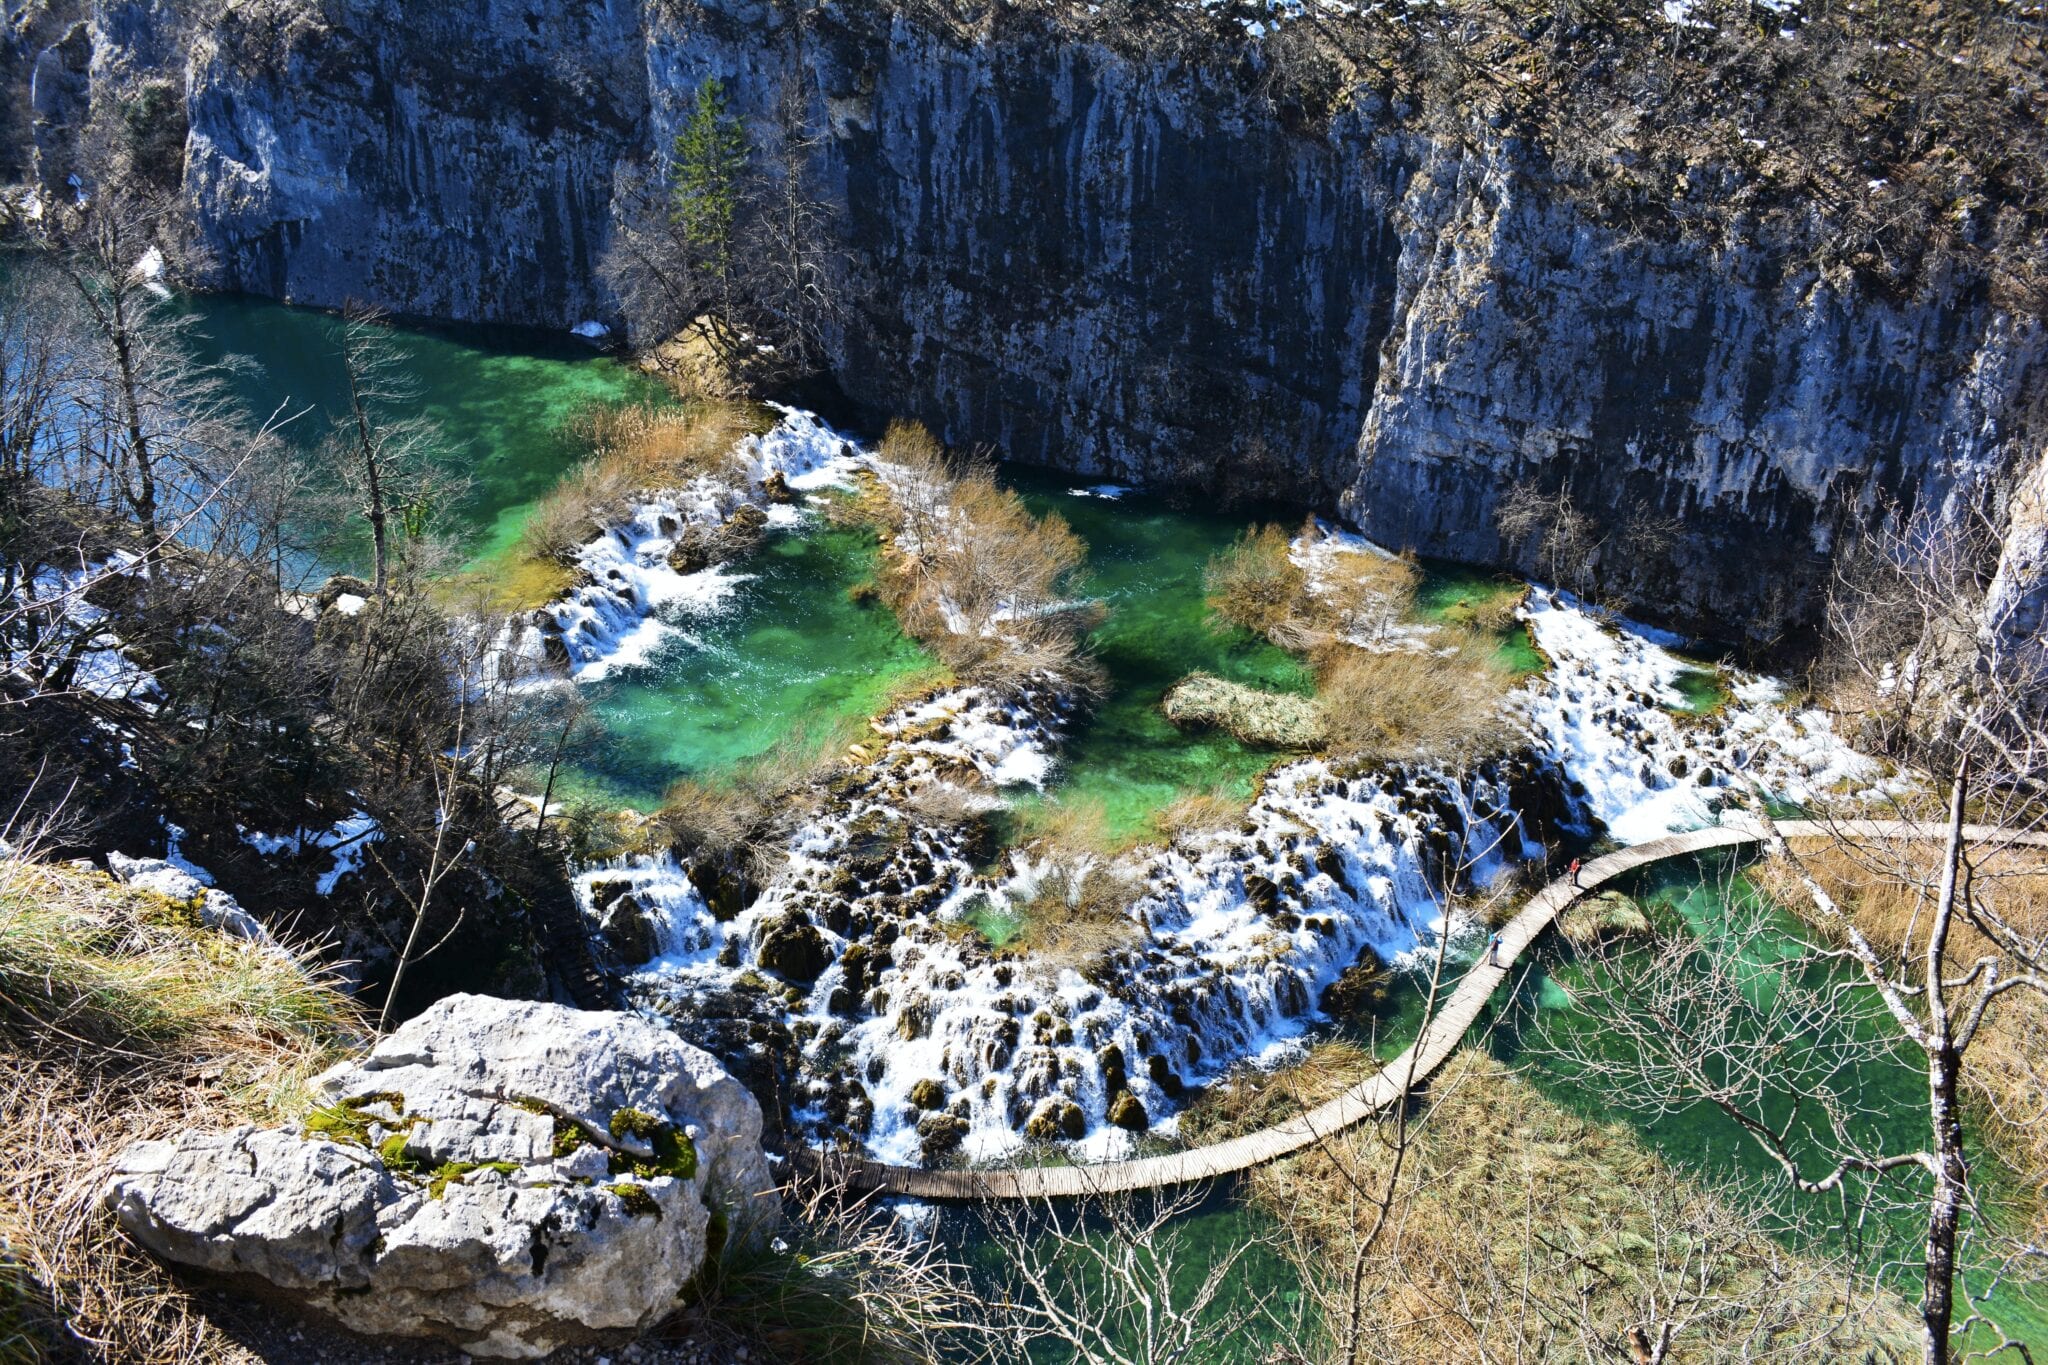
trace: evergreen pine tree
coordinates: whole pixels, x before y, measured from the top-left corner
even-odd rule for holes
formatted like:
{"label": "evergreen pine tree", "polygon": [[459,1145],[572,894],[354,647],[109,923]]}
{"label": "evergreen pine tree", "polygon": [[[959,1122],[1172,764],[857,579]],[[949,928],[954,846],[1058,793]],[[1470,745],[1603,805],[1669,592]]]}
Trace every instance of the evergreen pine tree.
{"label": "evergreen pine tree", "polygon": [[747,143],[739,121],[728,114],[721,81],[712,76],[699,85],[692,114],[674,141],[673,216],[702,267],[724,285],[731,268],[733,223],[737,213],[740,177],[747,161]]}

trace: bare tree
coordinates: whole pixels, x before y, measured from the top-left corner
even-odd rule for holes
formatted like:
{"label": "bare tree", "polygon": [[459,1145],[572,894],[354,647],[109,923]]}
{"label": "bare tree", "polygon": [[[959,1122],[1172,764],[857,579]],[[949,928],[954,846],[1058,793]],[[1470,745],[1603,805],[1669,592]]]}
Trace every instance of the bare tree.
{"label": "bare tree", "polygon": [[[1817,849],[1794,851],[1758,798],[1781,896],[1805,916],[1804,936],[1731,910],[1729,927],[1709,942],[1677,937],[1652,954],[1599,960],[1581,1000],[1626,1046],[1597,1052],[1560,1038],[1558,1048],[1620,1103],[1654,1114],[1701,1101],[1721,1111],[1798,1193],[1901,1201],[1920,1222],[1921,1356],[1930,1365],[1951,1361],[1963,1333],[1993,1331],[1982,1313],[1968,1309],[1967,1255],[2009,1278],[2042,1274],[2041,1251],[2023,1239],[2012,1244],[1973,1169],[1966,1098],[2011,1096],[2000,1075],[1973,1064],[1973,1048],[1996,1056],[2002,1033],[2037,1033],[2048,982],[2048,906],[2036,844],[2048,821],[2042,783],[2048,775],[2048,686],[2034,652],[2002,649],[2006,622],[1985,618],[1989,526],[1977,521],[1941,525],[1922,517],[1881,535],[1845,563],[1829,604],[1828,651],[1816,676],[1842,724],[1911,778],[1820,813],[1827,833]],[[1905,1050],[1924,1076],[1921,1135],[1906,1141],[1877,1124],[1853,1070]],[[2030,1128],[2044,1117],[2024,1102],[2005,1111]]]}
{"label": "bare tree", "polygon": [[811,189],[824,139],[812,122],[801,62],[791,62],[779,88],[769,150],[761,171],[750,179],[748,220],[754,229],[743,244],[741,289],[761,314],[761,325],[783,366],[799,374],[814,372],[824,364],[828,332],[842,317],[838,283],[848,264],[832,230],[832,207]]}
{"label": "bare tree", "polygon": [[622,205],[600,270],[624,309],[634,341],[643,345],[692,332],[708,342],[729,374],[740,380],[815,371],[823,364],[829,334],[842,317],[838,285],[849,264],[833,229],[833,207],[815,188],[825,141],[814,122],[798,33],[777,92],[772,116],[745,122],[727,106],[724,88],[714,79],[703,84],[669,154],[621,173],[617,201]]}
{"label": "bare tree", "polygon": [[1553,584],[1581,591],[1589,591],[1593,580],[1592,561],[1603,541],[1595,518],[1581,508],[1566,485],[1548,493],[1534,482],[1520,482],[1505,490],[1496,506],[1495,524],[1509,546],[1524,546],[1532,555],[1540,573]]}
{"label": "bare tree", "polygon": [[405,540],[419,540],[433,511],[459,498],[463,482],[444,471],[434,458],[441,443],[438,430],[415,411],[419,391],[404,373],[402,359],[393,344],[387,315],[375,308],[350,306],[343,331],[341,354],[348,393],[349,412],[324,445],[324,458],[372,535],[373,594],[381,600],[390,590],[394,517]]}
{"label": "bare tree", "polygon": [[1022,1359],[1034,1348],[1054,1347],[1079,1360],[1115,1365],[1215,1362],[1238,1359],[1245,1332],[1258,1323],[1279,1323],[1296,1345],[1307,1338],[1307,1328],[1268,1294],[1247,1288],[1238,1270],[1254,1243],[1238,1242],[1198,1266],[1182,1219],[1202,1202],[1206,1191],[1194,1186],[1176,1192],[1105,1198],[1080,1209],[1053,1202],[995,1204],[984,1214],[992,1236],[1003,1249],[1005,1283],[992,1312],[992,1342],[984,1358],[992,1362]]}

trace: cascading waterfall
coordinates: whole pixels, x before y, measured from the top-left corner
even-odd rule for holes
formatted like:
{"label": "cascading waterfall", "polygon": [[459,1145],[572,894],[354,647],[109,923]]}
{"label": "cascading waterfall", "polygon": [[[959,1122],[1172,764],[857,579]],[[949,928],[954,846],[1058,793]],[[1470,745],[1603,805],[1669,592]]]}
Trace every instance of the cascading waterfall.
{"label": "cascading waterfall", "polygon": [[[645,661],[674,626],[664,619],[663,607],[713,608],[744,579],[720,564],[689,573],[672,566],[670,558],[686,529],[721,526],[741,507],[768,504],[763,490],[774,474],[794,493],[807,493],[842,484],[863,460],[851,442],[808,412],[782,407],[780,421],[767,433],[743,437],[719,474],[699,476],[683,488],[646,491],[625,518],[576,552],[579,582],[568,594],[538,614],[543,643],[528,643],[525,654],[552,654],[579,681],[596,681],[615,669]],[[767,525],[793,526],[801,515],[794,506],[766,505]]]}
{"label": "cascading waterfall", "polygon": [[[1000,956],[959,926],[969,902],[1027,892],[1038,870],[1020,856],[1004,871],[977,876],[951,830],[918,819],[919,798],[969,768],[991,784],[1048,765],[1058,731],[1056,701],[1005,703],[968,689],[940,694],[888,717],[869,783],[799,831],[790,842],[791,870],[744,912],[721,924],[683,867],[667,857],[583,872],[578,887],[594,915],[632,897],[658,925],[659,953],[634,976],[638,989],[677,1016],[767,970],[790,980],[791,961],[774,946],[814,933],[821,965],[786,1003],[804,1040],[797,1116],[822,1135],[842,1131],[882,1158],[909,1162],[958,1148],[977,1160],[1006,1156],[1032,1136],[1074,1139],[1077,1156],[1102,1159],[1130,1150],[1130,1126],[1169,1128],[1183,1089],[1296,1038],[1317,1019],[1320,994],[1366,951],[1397,961],[1446,931],[1444,870],[1466,863],[1462,880],[1484,884],[1540,849],[1512,808],[1509,773],[1495,769],[1458,784],[1426,772],[1340,774],[1321,761],[1300,761],[1275,772],[1237,830],[1193,835],[1125,870],[1143,886],[1130,911],[1134,940],[1089,970]],[[1128,1089],[1147,1122],[1110,1123],[1113,1099]],[[893,853],[864,859],[855,844],[886,827]],[[1532,765],[1519,764],[1518,781],[1541,782]]]}
{"label": "cascading waterfall", "polygon": [[[1679,718],[1675,679],[1689,668],[1654,632],[1604,622],[1567,597],[1533,589],[1521,613],[1549,666],[1510,699],[1530,739],[1527,748],[1457,780],[1423,768],[1369,771],[1298,759],[1272,771],[1240,824],[1099,863],[1135,883],[1124,941],[1078,962],[1005,954],[973,929],[977,908],[1028,903],[1053,873],[1029,851],[980,867],[971,818],[1003,805],[1003,789],[1042,788],[1055,771],[1071,705],[1050,676],[1010,698],[963,686],[920,698],[876,721],[859,765],[831,783],[825,805],[787,840],[785,867],[744,906],[668,854],[581,871],[577,890],[595,923],[640,917],[654,950],[630,972],[635,993],[733,1061],[768,1064],[796,1121],[821,1141],[852,1141],[883,1160],[999,1159],[1031,1141],[1062,1141],[1081,1160],[1127,1155],[1139,1130],[1170,1131],[1184,1091],[1245,1060],[1277,1055],[1319,1020],[1323,992],[1367,953],[1397,964],[1473,927],[1448,908],[1453,894],[1485,888],[1565,833],[1637,840],[1709,821],[1753,779],[1787,797],[1888,780],[1875,764],[1842,745],[1819,712],[1787,712],[1777,683],[1732,671],[1732,700],[1711,715]],[[717,523],[758,493],[753,482],[652,495],[627,524],[584,550],[591,581],[555,610],[581,678],[628,658],[662,602],[733,579],[716,570],[679,576],[666,557],[682,527]],[[792,486],[843,481],[863,456],[809,415],[791,412],[746,454],[749,479],[780,471]],[[1378,549],[1327,527],[1297,547],[1298,563]],[[1377,648],[1431,649],[1429,627],[1376,639]]]}

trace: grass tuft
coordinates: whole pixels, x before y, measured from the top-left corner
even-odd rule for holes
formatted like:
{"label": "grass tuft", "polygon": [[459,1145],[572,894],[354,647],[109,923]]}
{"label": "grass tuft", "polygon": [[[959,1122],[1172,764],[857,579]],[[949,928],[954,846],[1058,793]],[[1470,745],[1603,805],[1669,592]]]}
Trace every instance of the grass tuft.
{"label": "grass tuft", "polygon": [[742,404],[699,400],[679,406],[645,405],[595,408],[577,418],[571,431],[587,443],[591,453],[535,506],[521,534],[521,551],[531,561],[560,563],[626,513],[636,495],[651,489],[683,486],[699,476],[719,476],[731,471],[735,447],[744,436],[765,429],[760,413]]}
{"label": "grass tuft", "polygon": [[236,1348],[178,1282],[125,1239],[98,1201],[112,1160],[129,1142],[191,1127],[218,1128],[240,1121],[274,1124],[306,1113],[309,1078],[341,1058],[362,1032],[362,1021],[335,983],[307,972],[280,952],[199,927],[189,908],[119,884],[95,872],[0,860],[0,1111],[8,1116],[0,1131],[0,1340],[31,1341],[29,1359],[86,1357],[148,1365],[184,1365],[235,1358]]}

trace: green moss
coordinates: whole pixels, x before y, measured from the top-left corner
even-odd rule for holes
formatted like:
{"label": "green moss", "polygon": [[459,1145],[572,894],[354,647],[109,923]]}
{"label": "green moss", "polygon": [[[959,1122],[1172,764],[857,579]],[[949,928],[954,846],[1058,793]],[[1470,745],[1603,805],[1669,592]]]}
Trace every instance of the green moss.
{"label": "green moss", "polygon": [[370,1145],[369,1132],[372,1124],[381,1121],[364,1112],[370,1106],[385,1104],[402,1114],[404,1107],[404,1096],[397,1092],[375,1092],[367,1095],[347,1098],[334,1104],[317,1108],[307,1115],[303,1123],[304,1135],[309,1138],[319,1137],[366,1147]]}
{"label": "green moss", "polygon": [[608,1127],[612,1136],[621,1138],[629,1136],[649,1141],[663,1128],[667,1126],[663,1121],[639,1109],[627,1107],[615,1111],[609,1120]]}
{"label": "green moss", "polygon": [[662,1212],[658,1202],[651,1192],[643,1185],[627,1182],[619,1182],[605,1186],[606,1190],[619,1199],[628,1214],[636,1217],[651,1216],[657,1219],[661,1218]]}
{"label": "green moss", "polygon": [[409,1131],[392,1132],[379,1143],[377,1149],[380,1158],[389,1170],[410,1174],[417,1173],[420,1162],[408,1151]]}
{"label": "green moss", "polygon": [[568,1157],[585,1145],[590,1145],[590,1137],[578,1124],[556,1117],[551,1144],[551,1155],[557,1159]]}
{"label": "green moss", "polygon": [[714,1208],[710,1212],[705,1235],[705,1262],[710,1263],[720,1256],[728,1242],[730,1234],[730,1220],[724,1208]]}
{"label": "green moss", "polygon": [[516,1173],[520,1168],[518,1163],[499,1161],[477,1163],[471,1162],[452,1162],[444,1163],[434,1171],[428,1182],[428,1196],[433,1199],[441,1199],[450,1184],[460,1183],[469,1175],[480,1170],[487,1170],[509,1175]]}
{"label": "green moss", "polygon": [[665,1176],[688,1180],[696,1174],[697,1154],[692,1141],[672,1124],[636,1109],[624,1108],[612,1114],[608,1127],[614,1137],[633,1137],[647,1143],[654,1151],[650,1159],[619,1152],[611,1154],[610,1169],[613,1175],[631,1174],[650,1179]]}

